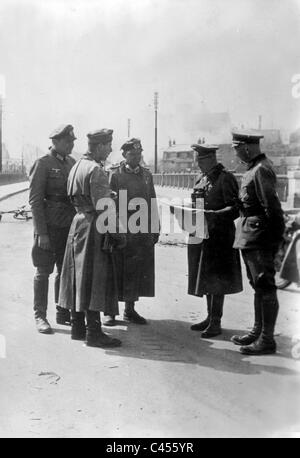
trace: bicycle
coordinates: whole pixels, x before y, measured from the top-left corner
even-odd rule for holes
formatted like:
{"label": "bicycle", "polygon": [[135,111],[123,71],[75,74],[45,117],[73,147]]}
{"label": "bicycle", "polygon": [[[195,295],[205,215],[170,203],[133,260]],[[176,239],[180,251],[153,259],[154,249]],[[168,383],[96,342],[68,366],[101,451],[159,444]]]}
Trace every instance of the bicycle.
{"label": "bicycle", "polygon": [[31,210],[26,209],[26,205],[24,205],[14,210],[6,211],[0,211],[0,223],[2,219],[2,216],[5,214],[13,214],[13,218],[20,220],[24,220],[27,221],[31,219],[32,219],[32,217]]}

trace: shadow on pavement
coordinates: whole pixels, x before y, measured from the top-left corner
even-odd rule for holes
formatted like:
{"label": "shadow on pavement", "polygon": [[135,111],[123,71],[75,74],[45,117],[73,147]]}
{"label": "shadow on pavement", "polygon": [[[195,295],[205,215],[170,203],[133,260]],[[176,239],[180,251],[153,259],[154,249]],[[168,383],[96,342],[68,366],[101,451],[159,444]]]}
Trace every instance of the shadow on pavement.
{"label": "shadow on pavement", "polygon": [[[299,375],[299,370],[286,367],[286,359],[291,364],[290,359],[293,359],[291,353],[291,340],[286,336],[280,336],[276,338],[278,345],[278,353],[274,355],[268,355],[253,357],[242,355],[239,351],[239,347],[230,342],[230,337],[234,334],[242,334],[241,330],[224,329],[222,335],[212,339],[201,339],[200,333],[190,331],[190,323],[173,320],[149,320],[149,325],[145,326],[123,323],[127,330],[118,327],[112,328],[102,327],[108,335],[122,339],[122,346],[113,350],[107,349],[108,354],[115,354],[119,356],[169,362],[191,364],[212,368],[218,371],[241,374],[248,374],[252,375],[267,372],[280,375]],[[255,363],[259,360],[259,364]]]}
{"label": "shadow on pavement", "polygon": [[284,290],[280,290],[280,292],[284,293],[285,291],[286,293],[289,292],[297,294],[300,294],[300,288],[295,284],[294,284],[290,285],[291,286],[285,288]]}

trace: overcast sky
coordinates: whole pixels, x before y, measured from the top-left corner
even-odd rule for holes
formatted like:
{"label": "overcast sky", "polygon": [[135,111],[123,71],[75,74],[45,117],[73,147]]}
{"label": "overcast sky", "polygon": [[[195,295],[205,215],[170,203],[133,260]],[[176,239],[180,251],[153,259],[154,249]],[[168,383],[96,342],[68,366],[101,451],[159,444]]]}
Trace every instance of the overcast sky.
{"label": "overcast sky", "polygon": [[[19,156],[22,143],[32,143],[46,149],[49,144],[48,135],[59,123],[72,123],[77,137],[76,150],[84,152],[86,145],[86,133],[92,129],[104,127],[114,128],[115,134],[113,146],[116,154],[127,135],[127,118],[131,119],[131,136],[142,137],[146,159],[153,156],[154,131],[153,92],[159,91],[159,114],[164,120],[159,126],[159,147],[165,147],[169,136],[176,135],[168,130],[168,116],[178,120],[185,104],[195,109],[203,103],[210,111],[229,112],[233,125],[257,126],[258,114],[262,115],[264,128],[280,128],[290,131],[300,126],[300,99],[293,99],[291,77],[300,73],[300,0],[69,0],[0,0],[0,74],[5,76],[6,85],[4,105],[3,139],[12,155]],[[179,124],[176,140],[180,143],[183,136]]]}

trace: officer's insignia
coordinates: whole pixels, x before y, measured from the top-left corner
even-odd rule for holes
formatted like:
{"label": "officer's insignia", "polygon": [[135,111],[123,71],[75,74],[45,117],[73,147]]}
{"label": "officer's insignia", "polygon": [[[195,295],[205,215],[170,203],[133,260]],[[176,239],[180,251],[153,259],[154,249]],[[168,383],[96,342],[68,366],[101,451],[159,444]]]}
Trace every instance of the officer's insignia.
{"label": "officer's insignia", "polygon": [[56,173],[60,172],[62,170],[53,168],[50,170],[53,171]]}

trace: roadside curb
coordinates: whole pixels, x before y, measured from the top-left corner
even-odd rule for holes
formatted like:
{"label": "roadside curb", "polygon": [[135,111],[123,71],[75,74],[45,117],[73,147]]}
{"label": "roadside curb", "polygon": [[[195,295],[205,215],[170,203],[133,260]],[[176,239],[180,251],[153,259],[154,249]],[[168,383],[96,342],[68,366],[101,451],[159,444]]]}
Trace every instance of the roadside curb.
{"label": "roadside curb", "polygon": [[19,194],[28,190],[29,188],[29,183],[28,186],[24,188],[18,190],[5,195],[0,197],[0,202],[5,200],[15,195]]}

